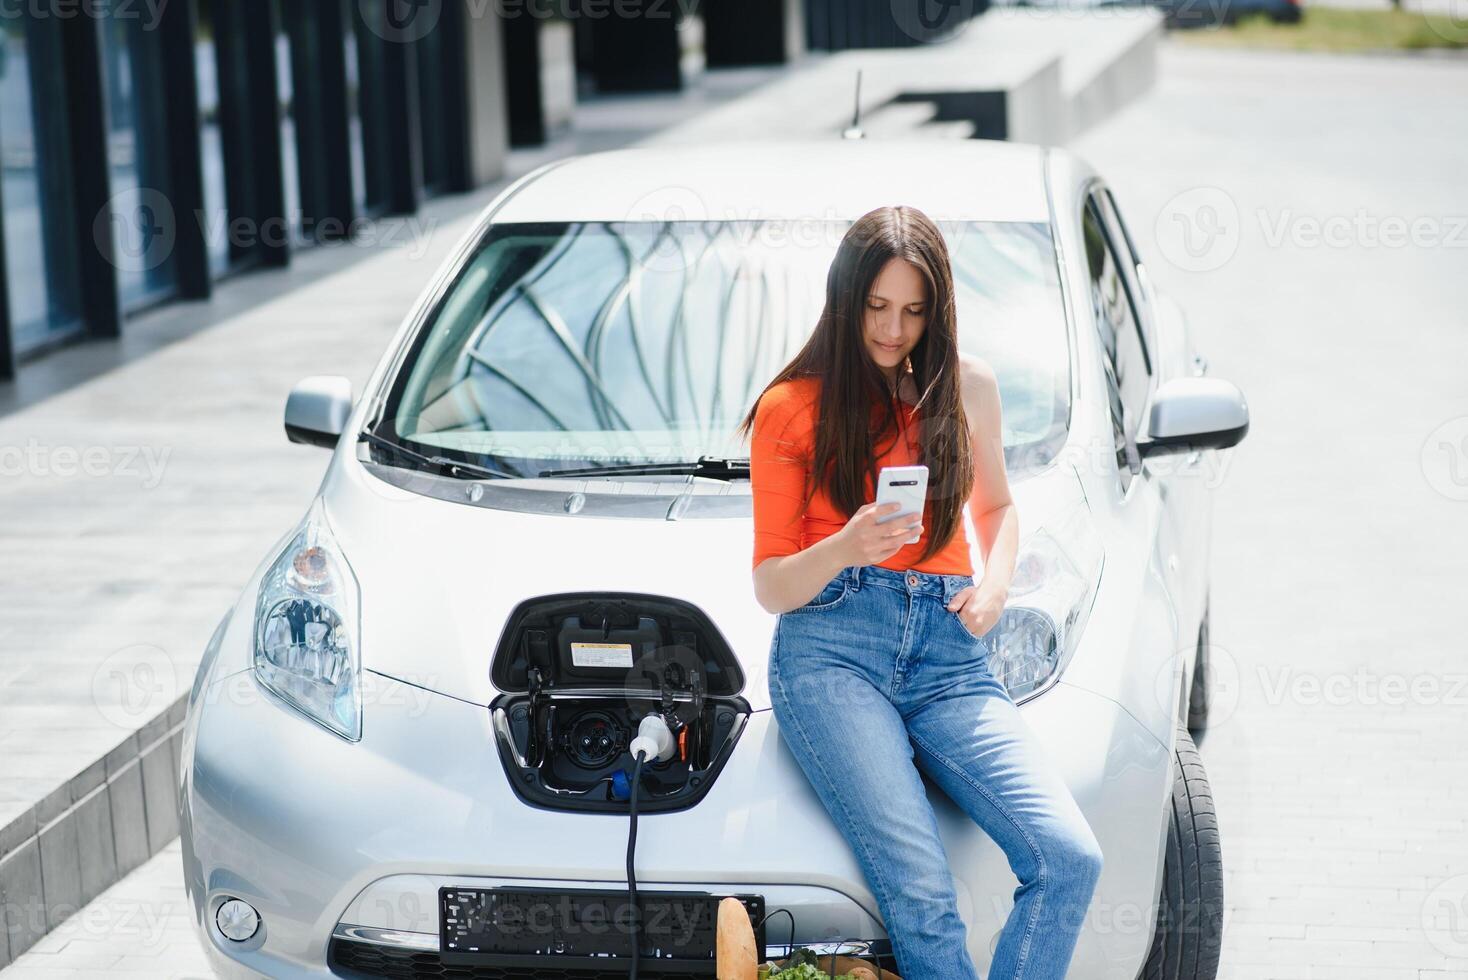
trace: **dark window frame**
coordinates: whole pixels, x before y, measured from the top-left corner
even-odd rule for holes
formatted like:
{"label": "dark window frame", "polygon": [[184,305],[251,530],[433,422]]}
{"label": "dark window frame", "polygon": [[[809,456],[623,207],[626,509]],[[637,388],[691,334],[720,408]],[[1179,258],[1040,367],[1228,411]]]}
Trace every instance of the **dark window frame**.
{"label": "dark window frame", "polygon": [[1128,406],[1117,375],[1114,360],[1106,344],[1102,343],[1102,361],[1108,388],[1108,410],[1112,420],[1119,477],[1124,494],[1130,487],[1133,477],[1141,471],[1141,460],[1136,448],[1137,434],[1150,402],[1157,380],[1153,357],[1149,345],[1146,326],[1137,298],[1138,285],[1128,270],[1134,253],[1128,243],[1125,251],[1117,247],[1114,231],[1106,222],[1106,209],[1098,203],[1099,196],[1107,193],[1103,185],[1094,182],[1086,191],[1081,204],[1082,246],[1085,251],[1087,291],[1093,330],[1099,330],[1092,293],[1091,259],[1086,241],[1085,227],[1088,221],[1094,223],[1101,247],[1109,255],[1121,288],[1146,379],[1139,402],[1134,406]]}

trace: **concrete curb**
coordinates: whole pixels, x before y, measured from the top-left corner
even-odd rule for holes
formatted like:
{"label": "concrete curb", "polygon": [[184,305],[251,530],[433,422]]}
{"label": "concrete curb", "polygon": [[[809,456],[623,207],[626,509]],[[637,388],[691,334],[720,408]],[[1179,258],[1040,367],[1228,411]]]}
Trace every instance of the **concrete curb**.
{"label": "concrete curb", "polygon": [[187,694],[18,818],[0,829],[0,968],[12,962],[46,934],[171,842],[179,833],[178,793],[180,748],[187,701]]}

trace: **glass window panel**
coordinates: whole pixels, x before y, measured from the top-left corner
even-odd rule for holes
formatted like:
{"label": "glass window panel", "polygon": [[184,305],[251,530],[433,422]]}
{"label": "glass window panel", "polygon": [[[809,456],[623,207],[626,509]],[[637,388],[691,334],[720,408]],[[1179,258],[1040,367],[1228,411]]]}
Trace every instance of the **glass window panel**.
{"label": "glass window panel", "polygon": [[355,214],[365,213],[367,201],[367,181],[362,129],[360,74],[353,4],[342,4],[346,92],[349,126],[349,150],[353,197]]}
{"label": "glass window panel", "polygon": [[27,16],[0,19],[0,150],[6,270],[13,344],[20,354],[80,328],[73,203],[70,193],[70,150],[65,127],[65,83],[59,69],[59,47],[52,27]]}
{"label": "glass window panel", "polygon": [[220,99],[220,86],[212,4],[211,0],[197,0],[197,13],[194,49],[200,121],[200,145],[205,213],[203,227],[211,271],[216,277],[229,270],[230,256],[224,149],[219,111]]}
{"label": "glass window panel", "polygon": [[[741,446],[733,431],[759,390],[805,341],[820,315],[828,270],[846,223],[732,222],[507,223],[491,227],[411,351],[392,390],[387,416],[397,434],[438,450],[507,461],[528,471],[572,461],[693,459],[700,455],[739,455]],[[1019,471],[1047,463],[1063,441],[1069,417],[1069,348],[1054,246],[1046,224],[962,221],[945,226],[953,259],[960,349],[986,359],[998,375],[1004,407],[1004,440],[1012,468]]]}
{"label": "glass window panel", "polygon": [[139,8],[131,4],[109,3],[99,25],[108,126],[107,151],[110,178],[114,256],[124,310],[131,309],[166,296],[175,289],[174,235],[166,125],[163,117],[164,93],[159,32],[147,30]]}
{"label": "glass window panel", "polygon": [[281,129],[281,161],[283,181],[285,215],[293,244],[302,244],[301,189],[297,137],[294,109],[295,101],[290,39],[285,24],[280,0],[272,0],[275,30],[275,47],[277,82],[277,93],[280,105]]}
{"label": "glass window panel", "polygon": [[419,116],[423,164],[423,186],[428,193],[436,192],[445,180],[447,161],[447,134],[444,115],[445,83],[443,67],[443,23],[441,18],[438,27],[427,34],[417,42],[417,66],[419,86]]}

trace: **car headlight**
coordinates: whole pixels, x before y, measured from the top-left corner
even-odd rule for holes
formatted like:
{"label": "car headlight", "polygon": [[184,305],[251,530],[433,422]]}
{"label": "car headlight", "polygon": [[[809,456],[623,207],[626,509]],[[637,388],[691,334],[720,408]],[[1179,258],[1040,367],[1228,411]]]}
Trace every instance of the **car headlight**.
{"label": "car headlight", "polygon": [[353,572],[338,548],[318,498],[293,538],[265,574],[258,594],[255,621],[254,673],[262,685],[315,722],[350,741],[360,740],[362,724],[362,694],[360,678],[359,588]]}
{"label": "car headlight", "polygon": [[1060,672],[1072,656],[1094,601],[1105,557],[1100,539],[1084,500],[1055,521],[1035,530],[1020,546],[1006,606],[996,626],[985,637],[990,670],[1017,702],[1038,693]]}

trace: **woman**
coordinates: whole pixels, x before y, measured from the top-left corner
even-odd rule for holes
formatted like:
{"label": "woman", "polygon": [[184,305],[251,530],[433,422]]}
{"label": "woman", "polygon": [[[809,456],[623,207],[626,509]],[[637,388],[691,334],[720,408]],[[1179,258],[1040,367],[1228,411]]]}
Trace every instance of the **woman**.
{"label": "woman", "polygon": [[[828,273],[825,308],[809,341],[765,389],[739,428],[751,435],[755,593],[763,608],[778,614],[768,672],[774,714],[785,740],[864,869],[905,980],[976,978],[944,848],[918,769],[926,773],[1002,848],[1020,884],[994,953],[990,978],[1063,978],[1102,866],[1099,846],[1082,813],[988,666],[982,638],[1002,612],[1016,558],[1017,519],[1005,476],[998,386],[987,364],[958,354],[951,268],[946,243],[932,221],[912,207],[884,207],[861,217],[845,235]],[[917,463],[930,467],[925,513],[878,523],[900,505],[871,503],[879,467]],[[962,516],[966,500],[983,547],[983,576],[976,584]]]}

